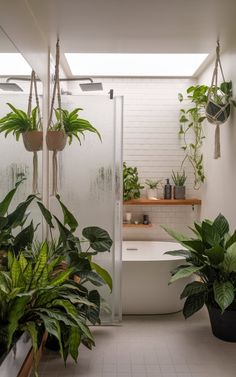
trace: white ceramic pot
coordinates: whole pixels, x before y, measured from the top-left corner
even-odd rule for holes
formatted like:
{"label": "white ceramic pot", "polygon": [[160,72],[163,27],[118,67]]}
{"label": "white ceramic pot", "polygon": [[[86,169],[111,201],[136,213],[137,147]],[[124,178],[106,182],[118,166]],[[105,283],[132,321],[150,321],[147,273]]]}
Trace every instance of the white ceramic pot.
{"label": "white ceramic pot", "polygon": [[157,199],[157,189],[149,189],[151,188],[147,189],[147,197],[149,200],[153,200]]}

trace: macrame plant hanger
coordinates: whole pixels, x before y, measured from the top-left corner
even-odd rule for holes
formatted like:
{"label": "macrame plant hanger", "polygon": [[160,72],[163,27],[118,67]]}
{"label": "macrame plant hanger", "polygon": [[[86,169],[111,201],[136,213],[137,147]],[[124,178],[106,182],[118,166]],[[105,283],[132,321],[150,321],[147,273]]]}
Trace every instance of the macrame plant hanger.
{"label": "macrame plant hanger", "polygon": [[[52,99],[49,118],[48,127],[48,131],[52,122],[52,121],[54,106],[56,95],[56,91],[57,93],[58,108],[61,109],[61,99],[60,86],[59,73],[60,51],[59,40],[57,40],[56,49],[56,54],[55,71],[54,84],[53,88]],[[52,175],[52,196],[56,196],[58,192],[58,167],[57,154],[58,150],[53,150],[52,165],[53,174]],[[62,123],[62,115],[60,111],[59,116],[60,116],[59,121],[61,125]]]}
{"label": "macrame plant hanger", "polygon": [[220,68],[220,72],[222,76],[223,82],[225,82],[225,79],[220,58],[220,44],[218,39],[217,43],[216,52],[216,59],[210,88],[208,93],[208,97],[206,109],[208,108],[210,102],[214,105],[213,106],[217,107],[217,112],[213,115],[206,112],[206,115],[209,122],[216,125],[215,134],[215,140],[214,159],[217,159],[221,157],[220,142],[220,128],[219,126],[223,123],[225,123],[221,120],[219,120],[219,117],[223,114],[226,121],[228,117],[227,110],[227,109],[229,105],[227,102],[224,106],[219,106],[214,100],[214,92],[220,89],[218,89],[218,68]]}
{"label": "macrame plant hanger", "polygon": [[[39,121],[38,122],[38,130],[42,131],[42,122],[40,109],[38,93],[37,88],[37,84],[36,75],[34,70],[33,69],[31,73],[30,90],[28,104],[27,114],[30,118],[31,115],[32,105],[33,89],[35,93],[35,97]],[[37,152],[35,149],[33,152],[33,177],[32,188],[33,194],[37,194],[39,193],[38,184],[38,157]]]}

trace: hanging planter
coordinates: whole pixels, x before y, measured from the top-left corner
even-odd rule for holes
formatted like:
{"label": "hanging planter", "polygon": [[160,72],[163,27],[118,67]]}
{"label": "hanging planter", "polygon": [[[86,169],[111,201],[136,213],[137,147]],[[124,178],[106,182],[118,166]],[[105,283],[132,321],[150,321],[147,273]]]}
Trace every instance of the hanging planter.
{"label": "hanging planter", "polygon": [[[220,48],[219,41],[217,41],[216,56],[216,60],[214,69],[212,79],[211,85],[208,92],[208,97],[206,106],[205,111],[207,120],[212,124],[216,124],[215,137],[215,146],[214,159],[221,157],[220,144],[220,130],[219,126],[226,122],[230,115],[231,107],[231,103],[236,107],[236,103],[232,99],[232,81],[226,82],[225,79],[220,58]],[[218,68],[220,68],[220,71],[223,81],[218,88]]]}
{"label": "hanging planter", "polygon": [[[15,108],[12,104],[7,103],[11,110],[12,111],[0,120],[0,133],[5,131],[5,136],[11,133],[15,136],[18,142],[21,134],[26,151],[33,152],[33,181],[32,188],[33,194],[38,194],[38,159],[37,152],[42,150],[43,142],[43,138],[42,123],[39,103],[39,99],[37,90],[36,75],[33,70],[31,74],[30,90],[27,113],[20,109]],[[33,89],[35,93],[36,104],[36,108],[32,109],[32,101]]]}
{"label": "hanging planter", "polygon": [[52,131],[54,130],[48,130],[46,137],[46,139],[48,150],[53,151],[61,151],[65,148],[67,141],[67,136],[64,130]]}
{"label": "hanging planter", "polygon": [[[52,195],[57,195],[58,191],[57,182],[58,175],[58,171],[57,152],[62,151],[65,147],[68,139],[70,145],[73,139],[77,139],[81,145],[80,135],[84,137],[84,132],[87,131],[97,134],[101,141],[101,136],[97,130],[89,121],[80,118],[78,114],[81,108],[77,108],[69,112],[68,110],[62,109],[61,100],[60,87],[59,70],[60,54],[59,39],[56,45],[56,56],[55,71],[54,84],[51,104],[49,117],[48,128],[47,132],[46,139],[48,150],[53,152],[52,159],[52,174],[53,178],[52,183]],[[55,101],[56,95],[57,91],[57,96],[58,108],[54,108]],[[53,115],[55,115],[56,121],[53,121]]]}

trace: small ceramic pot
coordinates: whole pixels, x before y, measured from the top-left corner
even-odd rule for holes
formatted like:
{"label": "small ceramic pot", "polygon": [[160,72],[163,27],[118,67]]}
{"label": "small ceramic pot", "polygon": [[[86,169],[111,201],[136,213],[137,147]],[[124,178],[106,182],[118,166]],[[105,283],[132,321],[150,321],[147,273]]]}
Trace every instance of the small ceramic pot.
{"label": "small ceramic pot", "polygon": [[25,148],[27,151],[34,152],[42,150],[43,144],[43,132],[41,131],[30,131],[22,133],[23,140]]}
{"label": "small ceramic pot", "polygon": [[50,130],[47,132],[46,139],[48,150],[53,151],[61,151],[65,148],[67,140],[67,136],[63,130],[55,131],[50,131]]}
{"label": "small ceramic pot", "polygon": [[149,189],[151,188],[147,189],[147,197],[149,200],[153,200],[157,199],[157,189]]}
{"label": "small ceramic pot", "polygon": [[174,199],[185,199],[185,193],[186,191],[185,186],[174,186],[173,192],[174,194]]}

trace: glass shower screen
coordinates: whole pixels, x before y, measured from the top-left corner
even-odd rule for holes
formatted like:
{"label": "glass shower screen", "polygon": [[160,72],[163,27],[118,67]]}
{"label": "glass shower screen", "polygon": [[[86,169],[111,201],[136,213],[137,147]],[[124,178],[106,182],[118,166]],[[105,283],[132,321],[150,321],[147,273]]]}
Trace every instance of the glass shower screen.
{"label": "glass shower screen", "polygon": [[[111,294],[107,286],[100,288],[100,293],[110,307],[110,312],[102,312],[102,323],[111,323],[121,320],[120,289],[121,249],[121,218],[120,214],[121,200],[120,178],[122,173],[121,154],[122,117],[123,103],[122,97],[115,97],[111,99],[107,96],[94,96],[90,95],[74,96],[62,96],[62,108],[71,111],[76,108],[81,108],[80,117],[88,120],[101,133],[102,143],[96,134],[85,131],[85,138],[81,140],[82,146],[75,139],[71,145],[67,145],[63,152],[59,153],[59,193],[63,201],[75,216],[79,223],[79,236],[82,229],[87,226],[98,226],[107,230],[113,240],[113,246],[110,253],[99,253],[94,260],[110,272],[113,279],[113,290]],[[56,199],[51,196],[50,207],[53,212],[59,214]]]}

